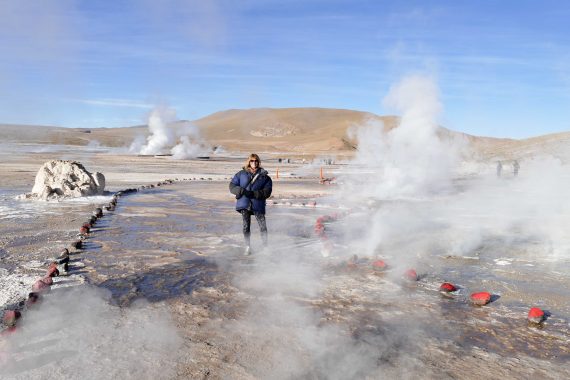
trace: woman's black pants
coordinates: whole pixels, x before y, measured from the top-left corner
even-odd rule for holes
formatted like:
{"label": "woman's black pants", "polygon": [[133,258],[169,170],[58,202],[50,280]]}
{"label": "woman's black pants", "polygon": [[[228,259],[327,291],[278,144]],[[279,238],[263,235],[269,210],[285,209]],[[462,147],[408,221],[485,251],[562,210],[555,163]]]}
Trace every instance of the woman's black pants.
{"label": "woman's black pants", "polygon": [[[241,210],[240,213],[242,214],[243,226],[243,232],[246,246],[250,246],[250,236],[251,218],[252,212],[248,210]],[[267,245],[268,236],[266,223],[265,214],[257,213],[253,213],[255,216],[259,225],[261,234],[262,241],[264,246],[268,246]]]}

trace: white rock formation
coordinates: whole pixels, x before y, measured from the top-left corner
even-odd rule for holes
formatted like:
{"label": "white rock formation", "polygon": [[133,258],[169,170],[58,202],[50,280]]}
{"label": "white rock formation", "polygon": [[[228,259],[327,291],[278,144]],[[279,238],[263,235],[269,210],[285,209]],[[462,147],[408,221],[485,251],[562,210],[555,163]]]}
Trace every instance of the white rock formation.
{"label": "white rock formation", "polygon": [[98,172],[94,173],[89,173],[80,162],[59,160],[54,160],[44,163],[36,175],[35,182],[32,193],[19,196],[20,199],[28,199],[33,198],[45,200],[58,200],[60,199],[103,194],[105,185],[105,178],[103,174]]}

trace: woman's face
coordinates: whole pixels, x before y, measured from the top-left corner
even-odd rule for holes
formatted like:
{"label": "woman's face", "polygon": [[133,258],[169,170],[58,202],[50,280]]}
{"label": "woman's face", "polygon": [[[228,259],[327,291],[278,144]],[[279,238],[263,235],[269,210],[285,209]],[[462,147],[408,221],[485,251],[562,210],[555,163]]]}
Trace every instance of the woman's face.
{"label": "woman's face", "polygon": [[254,168],[254,170],[258,168],[259,163],[255,158],[251,158],[249,161],[249,165],[253,170]]}

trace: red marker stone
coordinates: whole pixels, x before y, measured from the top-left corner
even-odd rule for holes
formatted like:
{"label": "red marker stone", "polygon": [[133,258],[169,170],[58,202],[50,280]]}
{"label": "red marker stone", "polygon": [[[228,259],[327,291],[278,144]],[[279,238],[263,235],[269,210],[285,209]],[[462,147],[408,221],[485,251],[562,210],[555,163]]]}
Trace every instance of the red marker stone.
{"label": "red marker stone", "polygon": [[545,317],[545,315],[544,311],[539,308],[535,307],[532,307],[529,311],[528,316],[528,320],[533,323],[539,324],[544,321]]}
{"label": "red marker stone", "polygon": [[46,275],[47,278],[50,278],[59,276],[59,271],[56,266],[56,268],[54,268],[50,267],[47,272]]}
{"label": "red marker stone", "polygon": [[418,281],[418,277],[417,272],[413,269],[409,269],[404,272],[404,279],[408,280],[409,281]]}
{"label": "red marker stone", "polygon": [[33,292],[41,293],[46,292],[50,290],[50,284],[49,284],[43,280],[45,279],[39,279],[33,284],[32,289]]}
{"label": "red marker stone", "polygon": [[11,327],[15,326],[18,319],[20,319],[21,315],[20,311],[14,310],[8,310],[4,312],[3,320],[4,324],[5,324],[10,327]]}
{"label": "red marker stone", "polygon": [[476,305],[481,306],[483,306],[487,304],[491,301],[491,294],[487,292],[478,292],[476,293],[472,293],[470,297],[471,302]]}
{"label": "red marker stone", "polygon": [[[0,336],[9,336],[16,332],[17,331],[17,327],[16,326],[12,326],[8,328],[0,333]],[[1,360],[0,362],[1,364]]]}
{"label": "red marker stone", "polygon": [[450,293],[448,292],[453,292],[457,290],[457,287],[451,283],[445,282],[443,283],[442,283],[440,287],[440,291]]}
{"label": "red marker stone", "polygon": [[318,222],[315,225],[314,230],[317,235],[320,236],[324,234],[324,225],[322,223]]}
{"label": "red marker stone", "polygon": [[377,271],[381,271],[386,269],[387,268],[387,264],[382,260],[376,260],[372,262],[372,268]]}
{"label": "red marker stone", "polygon": [[32,293],[29,293],[28,298],[26,301],[26,306],[30,307],[31,306],[35,304],[40,301],[40,297],[39,293],[34,292],[30,292]]}
{"label": "red marker stone", "polygon": [[57,267],[57,263],[52,263],[48,268],[47,272],[46,277],[55,277],[59,276],[59,271]]}

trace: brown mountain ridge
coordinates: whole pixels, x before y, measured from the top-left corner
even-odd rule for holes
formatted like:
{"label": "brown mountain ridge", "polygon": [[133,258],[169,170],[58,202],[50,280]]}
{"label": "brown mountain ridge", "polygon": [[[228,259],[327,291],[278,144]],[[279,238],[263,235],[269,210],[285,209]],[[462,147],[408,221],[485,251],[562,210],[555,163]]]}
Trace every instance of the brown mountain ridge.
{"label": "brown mountain ridge", "polygon": [[[256,108],[254,109],[234,109],[217,112],[194,121],[179,121],[173,124],[172,128],[180,128],[189,124],[199,127],[202,137],[213,146],[221,146],[227,151],[248,152],[252,151],[271,152],[287,152],[294,154],[319,155],[323,154],[332,155],[336,154],[349,155],[355,151],[357,142],[348,138],[347,129],[371,122],[382,122],[386,130],[396,127],[399,118],[395,116],[379,116],[372,113],[341,109],[313,108]],[[42,126],[0,125],[0,140],[6,142],[49,144],[85,145],[95,141],[105,146],[117,147],[129,145],[137,135],[149,135],[146,125],[121,128],[97,128],[91,129]],[[463,139],[472,147],[475,155],[482,159],[522,157],[543,152],[564,157],[570,150],[570,132],[565,132],[534,137],[521,140],[475,136],[440,128],[440,136],[449,139]]]}

